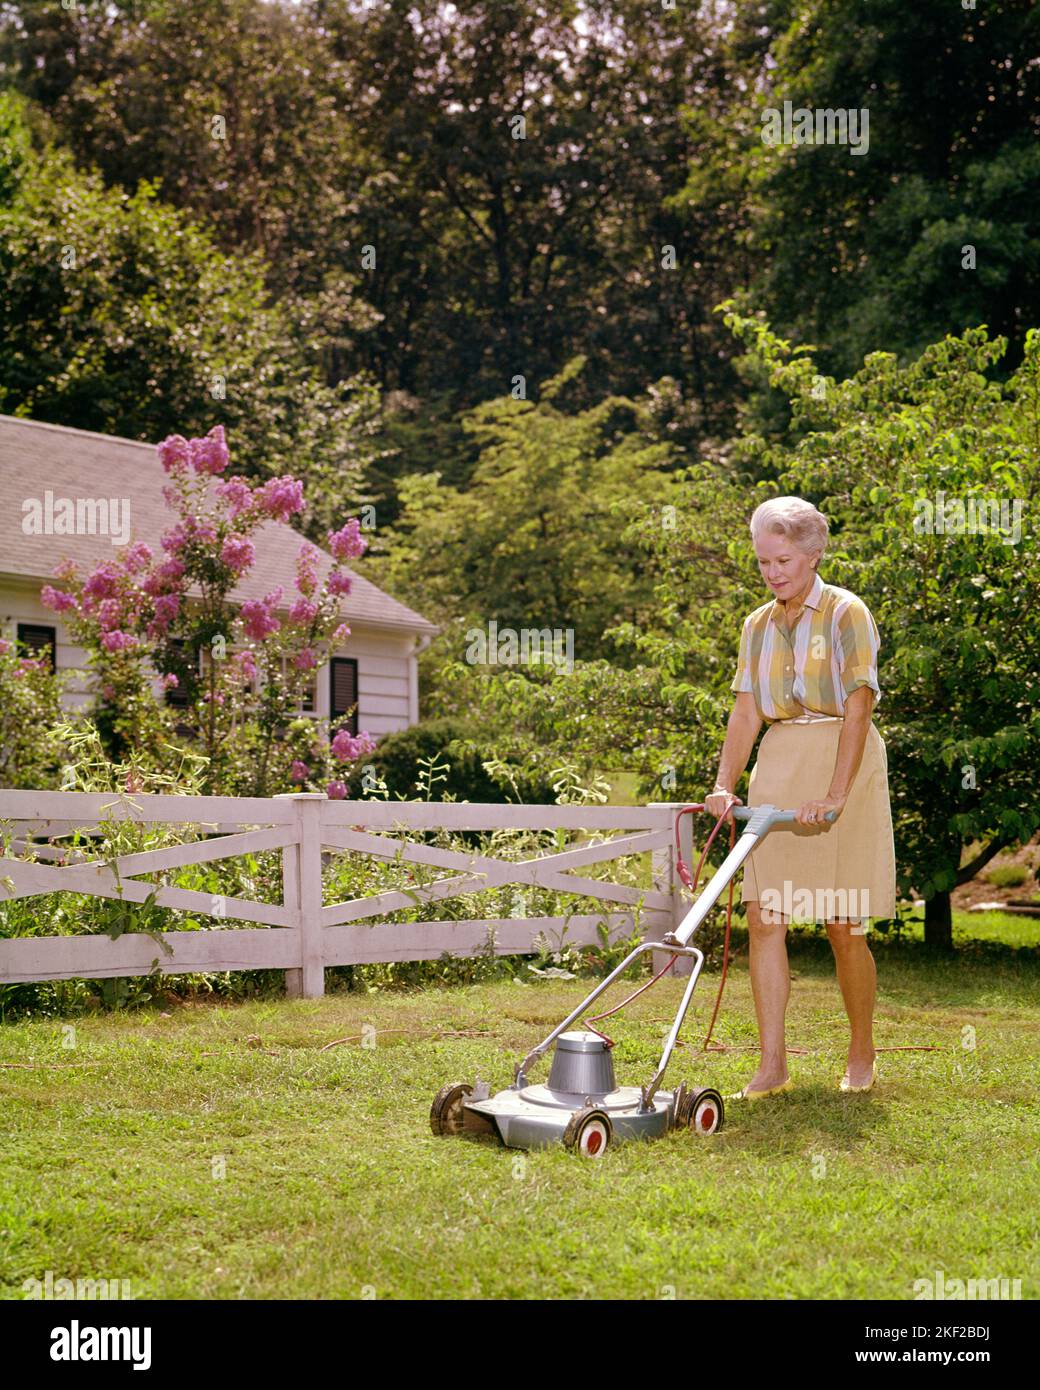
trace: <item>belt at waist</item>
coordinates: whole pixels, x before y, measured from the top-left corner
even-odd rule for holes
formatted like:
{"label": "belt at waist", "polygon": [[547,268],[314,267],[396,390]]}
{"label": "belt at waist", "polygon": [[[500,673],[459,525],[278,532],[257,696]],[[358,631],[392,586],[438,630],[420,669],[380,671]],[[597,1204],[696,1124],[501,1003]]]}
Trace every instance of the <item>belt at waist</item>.
{"label": "belt at waist", "polygon": [[779,720],[775,722],[787,724],[803,724],[815,722],[833,721],[838,722],[842,722],[845,716],[834,716],[812,713],[808,713],[800,716]]}

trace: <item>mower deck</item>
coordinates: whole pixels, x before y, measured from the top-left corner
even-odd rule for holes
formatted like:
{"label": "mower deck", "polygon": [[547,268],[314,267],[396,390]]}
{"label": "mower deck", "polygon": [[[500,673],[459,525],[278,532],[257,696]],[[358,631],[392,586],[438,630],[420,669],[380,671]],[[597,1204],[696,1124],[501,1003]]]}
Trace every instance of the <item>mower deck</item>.
{"label": "mower deck", "polygon": [[554,1090],[545,1085],[530,1085],[522,1088],[510,1087],[484,1099],[463,1100],[463,1125],[470,1130],[487,1129],[478,1119],[475,1124],[469,1117],[486,1116],[502,1144],[512,1148],[533,1149],[563,1142],[576,1116],[587,1111],[603,1112],[608,1116],[610,1132],[616,1140],[658,1138],[675,1125],[676,1092],[660,1091],[655,1094],[653,1110],[640,1111],[641,1093],[639,1087],[622,1087],[601,1096]]}

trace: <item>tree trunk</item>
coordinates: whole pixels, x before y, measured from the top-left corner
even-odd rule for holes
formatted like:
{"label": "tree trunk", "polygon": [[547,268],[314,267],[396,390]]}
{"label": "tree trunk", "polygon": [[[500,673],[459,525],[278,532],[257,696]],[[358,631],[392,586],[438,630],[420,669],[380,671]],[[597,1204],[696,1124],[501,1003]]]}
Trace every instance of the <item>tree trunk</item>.
{"label": "tree trunk", "polygon": [[925,901],[925,943],[929,946],[948,951],[953,951],[952,932],[952,917],[950,893],[946,891],[934,895]]}

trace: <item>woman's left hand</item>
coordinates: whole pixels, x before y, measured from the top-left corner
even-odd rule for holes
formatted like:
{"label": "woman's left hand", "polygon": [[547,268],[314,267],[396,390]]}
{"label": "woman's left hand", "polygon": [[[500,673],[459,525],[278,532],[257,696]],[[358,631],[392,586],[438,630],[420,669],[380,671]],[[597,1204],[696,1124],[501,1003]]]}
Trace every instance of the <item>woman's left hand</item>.
{"label": "woman's left hand", "polygon": [[828,811],[835,810],[840,814],[845,804],[847,798],[830,797],[818,800],[810,800],[803,804],[797,813],[797,819],[798,823],[809,825],[830,824],[824,819]]}

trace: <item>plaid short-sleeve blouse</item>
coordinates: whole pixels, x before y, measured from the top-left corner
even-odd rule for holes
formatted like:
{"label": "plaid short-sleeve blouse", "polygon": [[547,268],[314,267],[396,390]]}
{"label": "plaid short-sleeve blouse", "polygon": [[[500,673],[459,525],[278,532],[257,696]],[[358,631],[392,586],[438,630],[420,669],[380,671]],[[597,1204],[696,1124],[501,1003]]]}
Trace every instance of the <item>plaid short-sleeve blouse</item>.
{"label": "plaid short-sleeve blouse", "polygon": [[742,627],[736,674],[730,690],[753,693],[760,718],[769,723],[813,713],[842,716],[846,698],[859,686],[868,685],[875,691],[875,707],[880,701],[877,667],[880,638],[874,618],[862,600],[848,590],[824,583],[818,573],[791,630],[787,627],[783,604],[773,599],[749,614]]}

